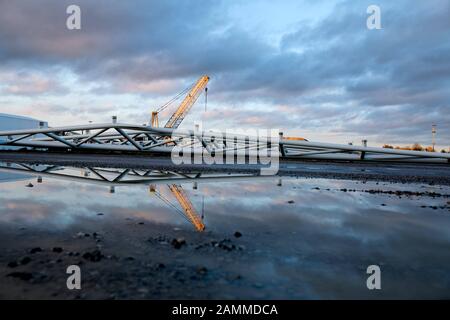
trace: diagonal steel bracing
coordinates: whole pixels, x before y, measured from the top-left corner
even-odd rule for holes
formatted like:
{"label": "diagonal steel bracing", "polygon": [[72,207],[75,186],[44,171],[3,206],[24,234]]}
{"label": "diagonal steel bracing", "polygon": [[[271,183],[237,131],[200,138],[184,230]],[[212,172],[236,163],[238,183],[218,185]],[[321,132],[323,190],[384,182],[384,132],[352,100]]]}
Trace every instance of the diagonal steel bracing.
{"label": "diagonal steel bracing", "polygon": [[229,155],[257,155],[261,150],[272,152],[271,157],[278,156],[282,158],[323,160],[362,161],[422,162],[433,163],[450,163],[450,154],[446,153],[413,151],[327,143],[296,140],[289,140],[277,137],[257,137],[246,135],[215,131],[184,130],[115,123],[108,123],[38,129],[6,131],[0,131],[0,148],[23,148],[43,150],[55,149],[68,150],[117,151],[147,153],[171,153],[176,147],[188,153],[197,153],[224,156]]}

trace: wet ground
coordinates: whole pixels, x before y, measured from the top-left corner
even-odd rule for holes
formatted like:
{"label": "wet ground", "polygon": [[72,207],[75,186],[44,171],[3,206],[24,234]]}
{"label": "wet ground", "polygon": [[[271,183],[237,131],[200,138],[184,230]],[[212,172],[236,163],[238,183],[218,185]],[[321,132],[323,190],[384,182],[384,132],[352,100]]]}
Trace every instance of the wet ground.
{"label": "wet ground", "polygon": [[[77,299],[128,299],[139,298],[162,299],[168,298],[257,299],[416,298],[450,298],[450,187],[445,182],[450,176],[448,167],[392,168],[393,174],[385,174],[381,166],[347,166],[331,164],[282,164],[281,176],[259,177],[251,173],[209,172],[201,175],[196,172],[148,169],[102,168],[55,167],[51,165],[10,164],[0,163],[0,298]],[[66,285],[68,265],[77,265],[81,267],[82,290],[69,290]],[[380,265],[382,290],[367,290],[368,265]],[[185,213],[170,187],[175,185],[179,188],[195,209],[193,217]],[[419,177],[417,181],[405,181],[403,177]]]}

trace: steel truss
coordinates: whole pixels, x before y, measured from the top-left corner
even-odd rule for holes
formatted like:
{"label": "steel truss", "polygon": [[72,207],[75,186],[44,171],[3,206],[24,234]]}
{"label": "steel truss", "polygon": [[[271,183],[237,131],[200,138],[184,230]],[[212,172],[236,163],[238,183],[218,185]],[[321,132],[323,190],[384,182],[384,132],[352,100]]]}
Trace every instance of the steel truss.
{"label": "steel truss", "polygon": [[53,149],[115,151],[147,153],[171,153],[175,147],[180,148],[185,152],[195,154],[207,154],[211,156],[245,155],[249,156],[263,154],[275,157],[298,159],[360,161],[424,162],[431,163],[450,163],[450,153],[445,153],[414,151],[316,142],[284,139],[282,134],[276,137],[258,137],[240,134],[231,134],[227,132],[220,132],[174,129],[115,123],[109,123],[27,130],[5,131],[0,131],[0,147],[14,147],[44,150]]}

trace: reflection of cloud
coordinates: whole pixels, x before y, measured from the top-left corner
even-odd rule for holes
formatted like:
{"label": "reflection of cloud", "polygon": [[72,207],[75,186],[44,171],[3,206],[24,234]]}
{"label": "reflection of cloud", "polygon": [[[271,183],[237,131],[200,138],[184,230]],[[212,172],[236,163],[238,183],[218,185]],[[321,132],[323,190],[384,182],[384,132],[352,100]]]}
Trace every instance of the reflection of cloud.
{"label": "reflection of cloud", "polygon": [[138,207],[119,206],[117,205],[97,205],[87,207],[93,212],[98,212],[107,213],[109,218],[120,219],[124,219],[128,218],[146,221],[152,223],[173,224],[177,225],[187,222],[171,208],[164,205],[162,202],[155,198],[149,198],[147,202],[143,202],[139,203]]}
{"label": "reflection of cloud", "polygon": [[[11,223],[35,226],[39,228],[64,228],[83,217],[95,217],[99,212],[106,213],[110,219],[121,219],[130,218],[150,221],[155,223],[186,224],[186,220],[156,197],[149,194],[146,186],[128,187],[116,187],[116,194],[110,194],[107,187],[81,183],[69,182],[58,179],[44,178],[42,183],[36,184],[34,178],[30,181],[34,184],[34,188],[26,188],[24,182],[6,182],[0,185],[0,223],[7,224]],[[171,198],[169,193],[169,198],[175,205],[179,206],[175,198]],[[92,197],[95,193],[99,197]]]}
{"label": "reflection of cloud", "polygon": [[[365,268],[371,264],[381,264],[383,269],[383,294],[395,297],[403,297],[420,291],[419,296],[434,296],[448,292],[449,279],[442,276],[448,268],[450,257],[448,253],[450,221],[442,212],[419,208],[425,200],[427,205],[440,204],[444,199],[419,197],[411,199],[365,193],[335,191],[342,188],[402,190],[415,189],[421,186],[391,184],[387,186],[381,186],[371,182],[344,181],[320,179],[301,179],[282,177],[282,187],[276,186],[277,179],[255,180],[220,183],[199,183],[198,190],[191,190],[192,184],[182,184],[196,208],[201,208],[202,195],[205,195],[205,220],[210,237],[229,238],[236,231],[240,231],[244,236],[235,242],[248,247],[244,253],[256,258],[249,266],[251,275],[261,272],[263,280],[268,278],[266,272],[270,271],[270,279],[281,285],[286,281],[308,287],[290,298],[306,293],[307,297],[335,298],[334,293],[345,294],[361,290],[359,297],[369,297],[370,292],[364,287],[366,278]],[[0,184],[0,229],[15,232],[17,224],[30,227],[26,232],[32,232],[41,228],[56,231],[76,223],[91,223],[88,219],[102,212],[101,223],[113,222],[114,228],[124,228],[122,224],[114,223],[125,218],[177,226],[181,225],[194,232],[194,228],[156,197],[150,195],[146,186],[117,187],[115,194],[108,194],[108,187],[55,180],[49,178],[33,188],[25,188],[23,182]],[[176,205],[176,200],[170,197],[170,192],[160,191]],[[433,186],[424,186],[424,190],[433,190]],[[446,186],[441,193],[449,193]]]}
{"label": "reflection of cloud", "polygon": [[30,175],[17,173],[4,172],[0,170],[0,183],[16,181],[25,180],[30,179],[31,176]]}
{"label": "reflection of cloud", "polygon": [[63,213],[65,206],[63,202],[48,202],[44,203],[34,200],[20,200],[22,201],[6,200],[2,199],[2,204],[0,208],[0,223],[14,223],[19,224],[41,226],[45,228],[52,227],[59,224],[60,220],[64,220]]}
{"label": "reflection of cloud", "polygon": [[[295,276],[289,273],[289,266],[279,267],[278,271],[298,283],[308,283],[311,287],[310,295],[318,294],[318,297],[332,297],[338,289],[332,287],[347,288],[365,283],[365,268],[371,264],[381,264],[389,288],[383,293],[389,296],[408,296],[413,292],[405,293],[406,289],[419,290],[422,296],[443,294],[446,285],[430,285],[430,279],[441,279],[440,272],[446,269],[450,260],[450,256],[447,252],[450,241],[448,234],[450,223],[446,216],[438,213],[433,214],[419,208],[423,199],[414,200],[360,193],[324,192],[324,188],[356,187],[354,182],[339,182],[311,179],[306,182],[286,179],[280,193],[273,188],[250,194],[244,200],[239,195],[240,187],[226,189],[235,196],[228,197],[226,202],[209,201],[207,207],[207,221],[213,230],[240,230],[248,238],[258,242],[259,248],[266,251],[269,259],[276,265],[288,257],[296,257],[300,261],[291,267]],[[376,184],[366,183],[363,189],[376,188]],[[366,296],[367,292],[362,288],[360,297]],[[322,191],[310,189],[314,186],[319,186]],[[387,188],[402,188],[397,185],[392,185]],[[294,204],[288,204],[286,200],[294,200]],[[426,199],[427,203],[431,201],[442,202],[438,200]],[[350,278],[361,273],[361,278]],[[387,207],[381,207],[380,203],[387,203]],[[273,200],[267,202],[268,197]]]}

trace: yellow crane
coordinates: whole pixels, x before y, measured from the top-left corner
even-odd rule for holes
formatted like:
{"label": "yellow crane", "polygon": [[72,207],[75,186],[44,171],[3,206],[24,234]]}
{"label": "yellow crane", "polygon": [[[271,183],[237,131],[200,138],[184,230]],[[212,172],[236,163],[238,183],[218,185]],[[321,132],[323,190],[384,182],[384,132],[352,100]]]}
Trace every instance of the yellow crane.
{"label": "yellow crane", "polygon": [[167,128],[172,128],[176,129],[180,124],[195,103],[201,93],[202,93],[204,89],[207,94],[207,85],[209,81],[209,76],[205,75],[198,79],[196,83],[191,87],[186,89],[180,93],[174,98],[167,103],[162,106],[157,110],[152,112],[151,123],[151,127],[158,127],[159,123],[158,114],[169,106],[173,102],[190,89],[190,90],[181,103],[177,109],[172,115],[167,122],[164,127]]}
{"label": "yellow crane", "polygon": [[175,197],[181,206],[183,210],[182,211],[161,194],[156,188],[156,186],[152,185],[150,187],[150,193],[155,195],[161,200],[176,211],[186,218],[189,222],[193,224],[197,231],[201,232],[205,230],[205,226],[202,220],[199,216],[191,201],[189,199],[185,192],[180,185],[172,184],[167,186],[171,192]]}

